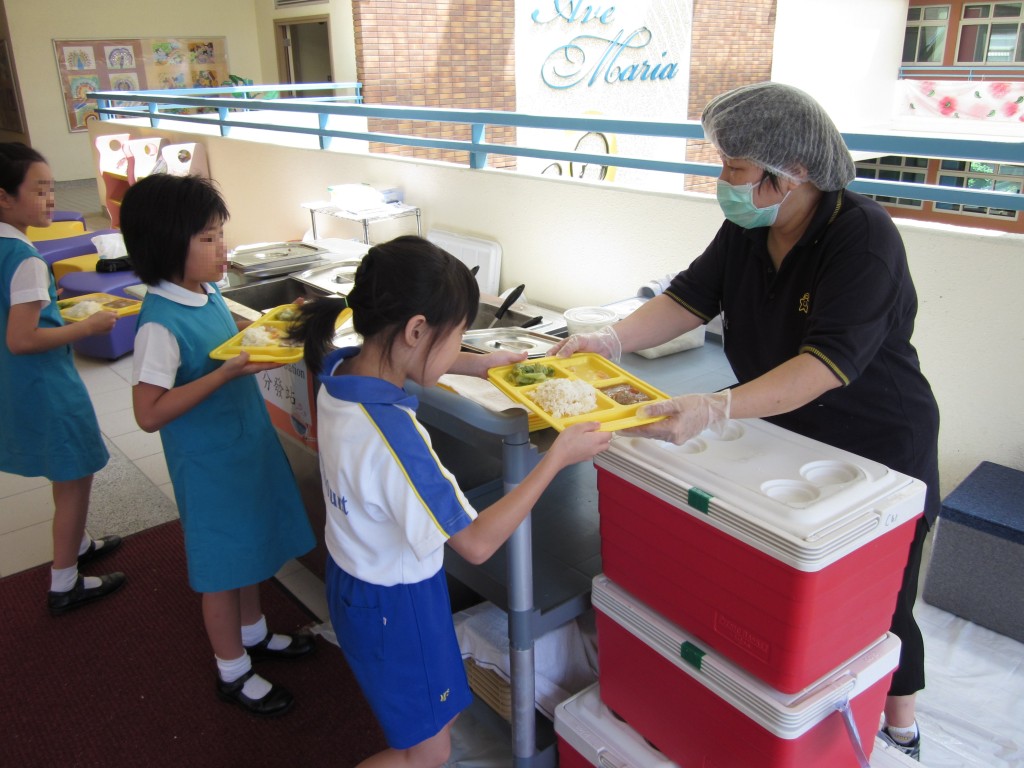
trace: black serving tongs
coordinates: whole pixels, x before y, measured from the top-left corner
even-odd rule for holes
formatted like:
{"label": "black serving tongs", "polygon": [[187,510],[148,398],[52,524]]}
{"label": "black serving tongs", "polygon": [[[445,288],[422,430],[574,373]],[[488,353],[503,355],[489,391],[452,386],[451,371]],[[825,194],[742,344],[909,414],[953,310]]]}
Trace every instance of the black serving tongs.
{"label": "black serving tongs", "polygon": [[519,298],[525,289],[525,284],[520,284],[509,293],[504,300],[495,313],[494,317],[488,326],[488,329],[493,328],[505,314],[508,310]]}

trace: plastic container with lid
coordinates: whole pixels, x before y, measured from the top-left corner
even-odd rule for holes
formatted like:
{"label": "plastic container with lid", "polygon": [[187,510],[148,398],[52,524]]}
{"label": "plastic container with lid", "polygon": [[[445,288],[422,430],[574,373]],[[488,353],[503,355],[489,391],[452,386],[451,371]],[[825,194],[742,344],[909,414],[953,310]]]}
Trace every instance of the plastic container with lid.
{"label": "plastic container with lid", "polygon": [[924,503],[925,484],[881,464],[758,420],[733,420],[720,435],[707,431],[681,446],[655,440],[621,437],[597,457],[602,565],[607,576],[718,653],[782,692],[801,690],[884,633],[890,624],[911,540]]}
{"label": "plastic container with lid", "polygon": [[785,694],[720,657],[686,630],[670,622],[602,574],[594,578],[592,598],[596,616],[600,654],[599,684],[601,701],[673,762],[683,766],[794,768],[825,765],[829,768],[858,768],[871,753],[893,670],[898,665],[900,640],[889,632],[874,638],[799,692]]}
{"label": "plastic container with lid", "polygon": [[617,321],[619,315],[613,310],[605,307],[595,306],[585,306],[568,309],[563,314],[566,321],[569,335],[594,332]]}

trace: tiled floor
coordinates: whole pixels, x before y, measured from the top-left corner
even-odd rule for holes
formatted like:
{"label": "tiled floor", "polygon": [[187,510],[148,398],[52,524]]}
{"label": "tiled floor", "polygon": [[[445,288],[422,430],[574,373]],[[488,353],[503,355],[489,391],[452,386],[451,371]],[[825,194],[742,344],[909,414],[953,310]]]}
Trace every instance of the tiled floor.
{"label": "tiled floor", "polygon": [[[109,442],[143,474],[132,478],[149,486],[140,489],[140,498],[146,490],[158,489],[173,503],[173,494],[158,434],[145,434],[135,423],[130,396],[131,355],[117,361],[111,362],[77,356],[76,365],[90,393],[102,432]],[[51,524],[53,511],[50,483],[44,478],[25,478],[0,472],[0,504],[5,512],[0,517],[0,577],[52,560]],[[102,506],[104,502],[94,491],[94,506]]]}
{"label": "tiled floor", "polygon": [[[924,764],[936,768],[1005,768],[1024,766],[1024,645],[921,602],[917,611],[926,639],[928,687],[919,697],[919,718],[925,735]],[[102,431],[118,460],[131,465],[119,483],[135,483],[134,494],[156,494],[174,500],[159,438],[138,429],[131,408],[130,381],[132,356],[111,362],[78,356],[77,366],[92,397]],[[51,532],[52,506],[49,483],[42,478],[26,478],[0,473],[0,577],[50,561],[52,554]],[[327,615],[322,582],[295,560],[284,567],[277,577],[316,615],[326,621]],[[97,195],[93,184],[73,183],[87,206]],[[93,506],[100,517],[105,497],[98,473]],[[152,523],[151,519],[137,518],[117,523],[135,531]],[[93,228],[104,226],[105,216],[94,211],[89,220]],[[58,197],[58,207],[90,211],[90,207],[74,207]],[[875,763],[880,765],[883,754],[877,745]],[[500,758],[493,766],[507,764]]]}

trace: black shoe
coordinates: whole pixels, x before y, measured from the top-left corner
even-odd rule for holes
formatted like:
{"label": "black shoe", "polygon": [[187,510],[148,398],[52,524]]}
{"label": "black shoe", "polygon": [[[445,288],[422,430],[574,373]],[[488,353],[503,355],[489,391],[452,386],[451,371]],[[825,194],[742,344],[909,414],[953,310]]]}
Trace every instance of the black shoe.
{"label": "black shoe", "polygon": [[102,547],[97,548],[95,540],[91,541],[89,546],[85,552],[78,556],[78,565],[79,567],[91,561],[97,560],[109,554],[121,546],[122,540],[120,536],[114,535],[99,538],[99,541],[104,542]]}
{"label": "black shoe", "polygon": [[79,575],[75,585],[72,589],[66,592],[58,592],[50,591],[47,598],[48,608],[51,615],[58,616],[114,592],[122,586],[125,580],[124,574],[120,572],[115,572],[97,577],[102,582],[98,586],[91,588],[84,587],[84,577]]}
{"label": "black shoe", "polygon": [[301,657],[311,653],[315,650],[315,641],[312,634],[304,632],[288,635],[291,639],[289,645],[279,650],[270,649],[268,645],[273,635],[269,630],[263,641],[252,646],[243,646],[253,660],[268,659],[291,659]]}
{"label": "black shoe", "polygon": [[241,691],[245,682],[254,675],[256,671],[251,670],[237,680],[230,683],[226,683],[218,679],[217,688],[217,695],[221,699],[238,705],[250,713],[259,716],[270,717],[284,714],[291,708],[294,702],[292,695],[285,688],[273,684],[269,692],[260,699],[251,699]]}

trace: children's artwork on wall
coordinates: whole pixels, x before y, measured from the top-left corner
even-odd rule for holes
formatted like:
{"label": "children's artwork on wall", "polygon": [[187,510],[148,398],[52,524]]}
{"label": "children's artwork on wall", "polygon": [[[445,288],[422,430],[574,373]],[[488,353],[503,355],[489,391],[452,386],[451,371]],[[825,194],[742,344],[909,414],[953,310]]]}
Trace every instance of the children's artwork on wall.
{"label": "children's artwork on wall", "polygon": [[142,49],[140,40],[100,39],[96,40],[53,40],[54,47],[63,93],[66,114],[70,132],[86,131],[90,121],[98,119],[95,102],[88,99],[88,93],[100,90],[128,90],[147,87],[141,64]]}
{"label": "children's artwork on wall", "polygon": [[136,66],[136,62],[135,51],[129,46],[106,46],[104,50],[107,67],[112,70],[118,69],[123,70],[134,70]]}
{"label": "children's artwork on wall", "polygon": [[[68,125],[71,132],[87,131],[89,122],[98,118],[95,101],[87,98],[90,92],[115,90],[128,91],[219,86],[226,80],[229,72],[225,37],[202,37],[198,38],[155,38],[76,40],[52,40],[61,82]],[[0,82],[0,122],[4,122],[3,107],[4,99],[3,82]],[[137,102],[111,101],[113,107],[137,107]]]}

